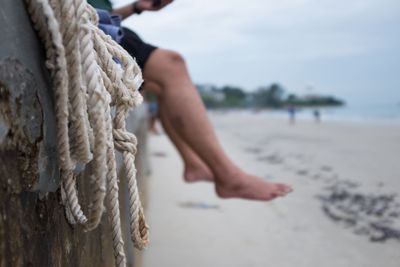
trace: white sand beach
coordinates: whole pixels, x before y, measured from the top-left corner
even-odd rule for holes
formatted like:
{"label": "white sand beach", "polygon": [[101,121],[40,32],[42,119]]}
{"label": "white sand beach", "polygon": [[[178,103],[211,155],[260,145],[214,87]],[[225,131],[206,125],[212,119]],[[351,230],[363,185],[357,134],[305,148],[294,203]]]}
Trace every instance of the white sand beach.
{"label": "white sand beach", "polygon": [[312,122],[300,121],[290,126],[286,120],[270,118],[264,114],[230,113],[226,114],[212,114],[211,118],[223,145],[229,155],[243,168],[266,179],[288,183],[294,187],[294,192],[288,196],[269,203],[238,200],[221,200],[216,197],[213,186],[209,183],[185,184],[182,178],[182,163],[176,151],[165,135],[150,137],[150,148],[152,173],[147,182],[147,205],[146,214],[151,230],[151,244],[143,254],[142,267],[223,267],[263,267],[268,266],[291,267],[309,267],[316,266],[331,267],[399,267],[400,260],[400,127],[368,124],[357,124],[324,122],[318,125]]}

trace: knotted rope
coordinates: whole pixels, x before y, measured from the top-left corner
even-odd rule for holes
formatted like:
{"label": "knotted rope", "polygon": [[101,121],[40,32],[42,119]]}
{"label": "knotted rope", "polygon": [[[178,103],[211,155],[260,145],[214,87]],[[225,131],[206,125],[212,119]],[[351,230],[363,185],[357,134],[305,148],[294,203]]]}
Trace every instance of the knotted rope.
{"label": "knotted rope", "polygon": [[[47,57],[46,66],[51,72],[57,128],[58,156],[61,173],[61,188],[65,203],[67,216],[70,222],[81,224],[88,230],[96,229],[101,219],[105,204],[111,225],[116,266],[125,266],[126,262],[121,231],[118,195],[118,181],[116,167],[115,148],[123,153],[123,161],[126,172],[129,195],[130,220],[131,236],[136,248],[143,249],[148,243],[148,230],[139,196],[136,179],[136,171],[134,163],[137,143],[136,137],[126,130],[125,122],[129,109],[141,104],[142,98],[138,91],[142,81],[141,70],[129,54],[109,37],[97,28],[98,18],[95,10],[84,0],[26,0],[31,19],[45,47]],[[88,208],[88,215],[85,215],[79,202],[76,186],[76,170],[78,165],[83,166],[89,163],[92,165],[92,198]],[[113,117],[111,109],[116,109]]]}

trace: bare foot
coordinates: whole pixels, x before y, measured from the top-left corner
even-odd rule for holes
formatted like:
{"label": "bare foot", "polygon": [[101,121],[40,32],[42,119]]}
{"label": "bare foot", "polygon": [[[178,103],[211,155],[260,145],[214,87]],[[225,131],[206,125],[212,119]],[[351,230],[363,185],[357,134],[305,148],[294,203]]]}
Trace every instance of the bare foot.
{"label": "bare foot", "polygon": [[213,172],[212,174],[211,170],[203,163],[194,165],[185,164],[184,176],[184,180],[189,183],[191,183],[201,181],[205,181],[212,182],[214,179]]}
{"label": "bare foot", "polygon": [[224,198],[240,198],[252,200],[258,200],[269,201],[277,197],[282,197],[286,195],[292,191],[291,187],[287,185],[279,183],[272,183],[264,180],[255,176],[249,175],[240,171],[232,176],[223,178],[224,181],[220,181],[223,179],[216,180],[216,191],[219,197]]}

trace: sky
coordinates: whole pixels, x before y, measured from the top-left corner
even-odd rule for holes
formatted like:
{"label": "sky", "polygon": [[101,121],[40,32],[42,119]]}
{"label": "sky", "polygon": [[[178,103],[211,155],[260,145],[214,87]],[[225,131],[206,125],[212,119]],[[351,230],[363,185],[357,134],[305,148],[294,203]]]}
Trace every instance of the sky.
{"label": "sky", "polygon": [[[222,85],[238,85],[250,91],[275,82],[280,83],[287,91],[299,94],[314,93],[334,95],[350,103],[393,104],[400,104],[400,0],[217,0],[176,0],[160,12],[145,12],[138,16],[134,16],[124,21],[124,25],[134,30],[147,42],[163,48],[171,49],[180,52],[186,59],[194,83]],[[132,1],[114,0],[115,6],[120,6]]]}

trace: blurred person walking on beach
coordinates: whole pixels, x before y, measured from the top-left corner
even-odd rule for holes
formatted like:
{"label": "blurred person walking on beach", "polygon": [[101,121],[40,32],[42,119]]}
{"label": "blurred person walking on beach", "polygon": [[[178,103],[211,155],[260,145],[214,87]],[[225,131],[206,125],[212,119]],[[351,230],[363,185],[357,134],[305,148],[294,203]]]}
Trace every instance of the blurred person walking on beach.
{"label": "blurred person walking on beach", "polygon": [[[142,69],[145,82],[144,89],[156,94],[158,99],[160,120],[167,134],[178,150],[184,162],[184,178],[187,182],[204,181],[211,181],[215,183],[215,190],[220,198],[238,198],[267,201],[287,194],[292,191],[290,186],[280,183],[272,183],[243,171],[227,156],[220,144],[210,123],[203,103],[189,75],[184,58],[177,52],[156,47],[146,43],[135,33],[127,28],[123,28],[124,34],[121,44],[136,60]],[[139,15],[145,11],[157,11],[170,4],[173,0],[140,0],[113,10],[110,0],[88,0],[89,4],[97,8],[105,9],[114,15],[118,14],[124,19],[132,15]]]}
{"label": "blurred person walking on beach", "polygon": [[321,118],[320,111],[317,109],[316,108],[313,112],[314,118],[316,123],[320,123],[321,122]]}
{"label": "blurred person walking on beach", "polygon": [[295,124],[296,114],[296,107],[295,109],[294,105],[290,105],[288,108],[289,119],[289,123],[291,124]]}

